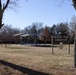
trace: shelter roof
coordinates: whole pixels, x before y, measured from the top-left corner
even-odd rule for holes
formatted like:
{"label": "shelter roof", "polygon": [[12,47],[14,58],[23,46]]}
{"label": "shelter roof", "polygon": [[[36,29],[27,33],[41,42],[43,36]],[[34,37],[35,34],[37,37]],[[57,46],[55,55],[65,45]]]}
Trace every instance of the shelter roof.
{"label": "shelter roof", "polygon": [[25,33],[17,33],[19,34],[14,34],[14,36],[20,36],[24,34]]}
{"label": "shelter roof", "polygon": [[25,34],[21,35],[21,37],[24,37],[31,36],[31,34]]}

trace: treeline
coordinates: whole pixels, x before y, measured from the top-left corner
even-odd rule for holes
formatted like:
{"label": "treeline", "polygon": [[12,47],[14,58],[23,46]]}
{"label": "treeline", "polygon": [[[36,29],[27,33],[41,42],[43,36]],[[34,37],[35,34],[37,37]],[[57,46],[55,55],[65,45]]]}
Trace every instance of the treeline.
{"label": "treeline", "polygon": [[[73,16],[71,22],[67,23],[69,22],[63,22],[56,24],[52,25],[51,27],[46,25],[45,28],[42,22],[31,23],[33,24],[31,25],[26,27],[22,30],[18,28],[14,28],[10,25],[6,25],[1,28],[0,31],[0,43],[16,43],[16,40],[14,36],[13,35],[18,33],[33,34],[41,35],[45,35],[46,39],[46,42],[50,43],[52,34],[54,36],[62,35],[61,36],[65,35],[69,35],[70,37],[70,42],[73,43],[74,43],[75,30],[76,20],[76,16]],[[42,42],[44,41],[44,37],[40,36],[42,37],[39,37]]]}
{"label": "treeline", "polygon": [[0,43],[15,43],[16,40],[14,36],[13,35],[21,32],[22,31],[18,28],[13,28],[12,25],[4,25],[0,30]]}

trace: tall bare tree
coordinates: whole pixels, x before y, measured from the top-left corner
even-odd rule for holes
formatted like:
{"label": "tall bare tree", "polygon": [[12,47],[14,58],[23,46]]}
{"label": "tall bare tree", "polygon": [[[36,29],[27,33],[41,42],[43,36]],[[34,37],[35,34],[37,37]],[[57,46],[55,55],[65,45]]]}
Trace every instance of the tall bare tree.
{"label": "tall bare tree", "polygon": [[0,0],[0,30],[3,25],[4,25],[2,21],[3,17],[4,14],[6,9],[9,7],[11,7],[15,5],[16,6],[17,6],[17,2],[20,0]]}

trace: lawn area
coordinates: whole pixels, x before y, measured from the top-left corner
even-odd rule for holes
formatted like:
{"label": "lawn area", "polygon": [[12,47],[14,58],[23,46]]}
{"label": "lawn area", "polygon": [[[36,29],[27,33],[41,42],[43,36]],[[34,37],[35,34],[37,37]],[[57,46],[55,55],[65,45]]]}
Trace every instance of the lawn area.
{"label": "lawn area", "polygon": [[0,75],[76,75],[76,69],[74,69],[74,45],[71,45],[71,54],[68,54],[68,45],[64,45],[63,49],[59,49],[59,47],[55,47],[54,50],[54,55],[52,55],[52,48],[50,47],[37,47],[25,45],[7,45],[7,47],[4,47],[4,45],[0,45]]}

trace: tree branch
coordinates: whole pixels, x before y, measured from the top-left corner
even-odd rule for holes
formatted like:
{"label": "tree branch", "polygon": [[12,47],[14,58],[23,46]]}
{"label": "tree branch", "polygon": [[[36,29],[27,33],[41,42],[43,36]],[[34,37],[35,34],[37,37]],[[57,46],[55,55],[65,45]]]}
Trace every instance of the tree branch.
{"label": "tree branch", "polygon": [[6,4],[3,6],[3,13],[8,6],[10,1],[11,0],[7,0]]}
{"label": "tree branch", "polygon": [[72,0],[74,8],[76,9],[76,0]]}

